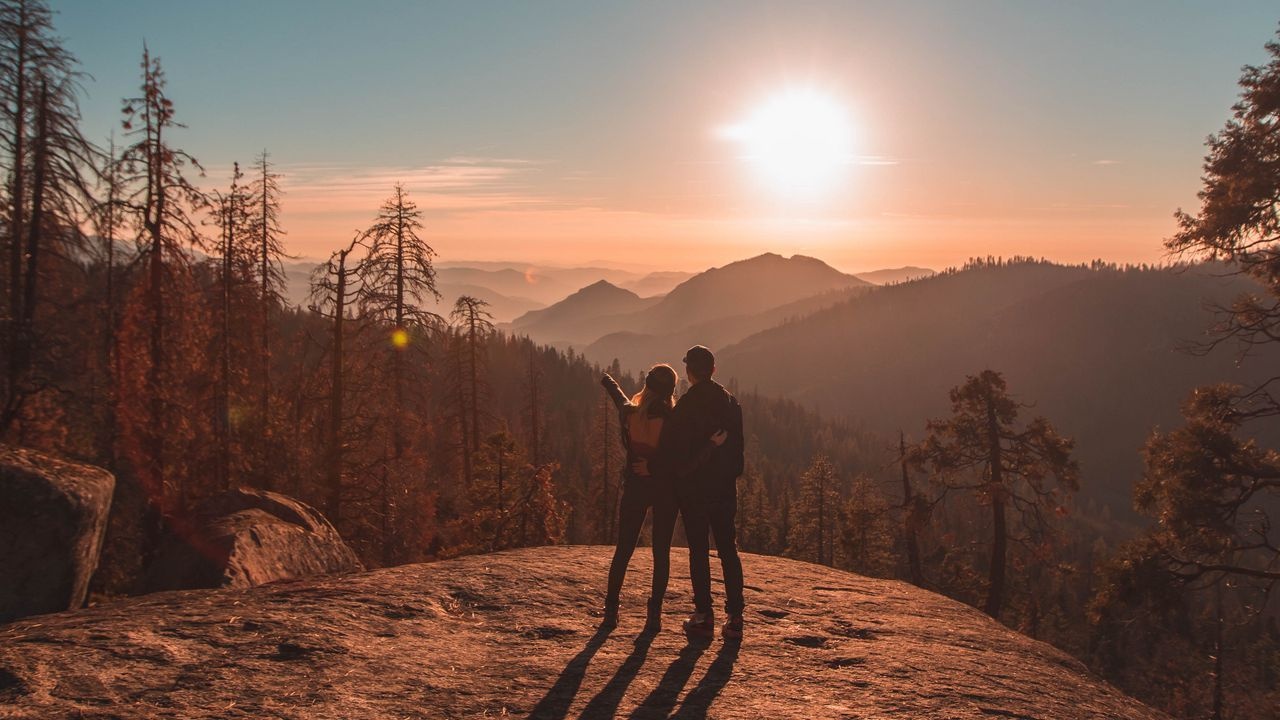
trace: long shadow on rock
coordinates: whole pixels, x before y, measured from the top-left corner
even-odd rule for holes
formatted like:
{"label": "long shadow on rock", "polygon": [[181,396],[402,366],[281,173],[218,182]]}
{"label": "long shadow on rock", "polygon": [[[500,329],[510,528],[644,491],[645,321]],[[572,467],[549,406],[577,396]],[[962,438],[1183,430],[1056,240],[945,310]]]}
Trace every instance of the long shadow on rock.
{"label": "long shadow on rock", "polygon": [[726,640],[716,657],[697,684],[688,694],[678,710],[671,718],[681,718],[698,719],[705,718],[710,706],[731,677],[740,649],[740,640]]}
{"label": "long shadow on rock", "polygon": [[589,720],[595,718],[613,718],[623,696],[645,661],[648,651],[654,639],[654,633],[646,632],[637,637],[633,650],[623,662],[610,680],[588,703],[579,716],[579,720]]}
{"label": "long shadow on rock", "polygon": [[675,706],[681,692],[689,680],[698,661],[710,643],[704,640],[691,640],[668,667],[654,689],[642,700],[640,704],[628,717],[632,720],[645,720],[651,718],[666,718]]}
{"label": "long shadow on rock", "polygon": [[590,661],[609,636],[613,629],[611,625],[601,625],[582,650],[569,661],[553,685],[527,716],[531,719],[561,720],[566,716],[568,709],[576,695]]}

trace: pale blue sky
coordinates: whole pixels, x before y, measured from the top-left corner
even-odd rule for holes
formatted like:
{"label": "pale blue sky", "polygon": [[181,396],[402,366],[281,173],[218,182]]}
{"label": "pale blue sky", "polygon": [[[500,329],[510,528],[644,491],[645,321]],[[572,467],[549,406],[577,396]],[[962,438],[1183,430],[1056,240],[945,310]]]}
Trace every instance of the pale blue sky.
{"label": "pale blue sky", "polygon": [[[268,147],[292,183],[285,207],[295,251],[319,257],[368,219],[392,177],[402,177],[424,204],[442,256],[539,260],[610,257],[631,261],[664,252],[669,267],[698,268],[765,250],[812,253],[848,270],[907,263],[941,266],[975,255],[1024,252],[1075,261],[1099,255],[1120,260],[1156,260],[1174,208],[1194,203],[1204,136],[1222,126],[1243,64],[1263,62],[1280,18],[1276,2],[933,2],[925,3],[593,2],[370,2],[65,0],[52,2],[59,32],[93,78],[83,106],[88,133],[103,138],[119,123],[119,99],[135,90],[142,42],[162,59],[179,118],[189,126],[177,140],[209,167],[212,184],[230,164]],[[860,169],[857,179],[823,207],[780,207],[746,188],[734,159],[714,133],[777,88],[799,83],[828,90],[851,108],[862,153],[895,163]]]}

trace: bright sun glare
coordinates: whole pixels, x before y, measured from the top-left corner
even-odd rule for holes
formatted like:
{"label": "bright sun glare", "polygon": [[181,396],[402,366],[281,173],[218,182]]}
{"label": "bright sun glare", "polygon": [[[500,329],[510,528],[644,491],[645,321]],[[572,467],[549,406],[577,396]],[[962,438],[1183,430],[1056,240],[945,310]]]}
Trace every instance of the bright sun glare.
{"label": "bright sun glare", "polygon": [[783,195],[811,197],[834,189],[852,161],[853,140],[851,123],[845,110],[834,98],[813,89],[791,89],[773,96],[760,105],[744,120],[721,130],[722,137],[737,142],[742,149],[741,158],[752,165],[766,184]]}

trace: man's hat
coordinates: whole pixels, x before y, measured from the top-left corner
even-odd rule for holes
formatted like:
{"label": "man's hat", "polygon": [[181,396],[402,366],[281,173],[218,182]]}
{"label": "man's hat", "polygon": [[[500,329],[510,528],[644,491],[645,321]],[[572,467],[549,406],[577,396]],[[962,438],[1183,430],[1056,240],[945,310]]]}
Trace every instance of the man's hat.
{"label": "man's hat", "polygon": [[715,366],[715,357],[711,350],[701,345],[697,345],[690,348],[685,354],[683,362],[687,365],[698,371],[709,372],[713,370]]}

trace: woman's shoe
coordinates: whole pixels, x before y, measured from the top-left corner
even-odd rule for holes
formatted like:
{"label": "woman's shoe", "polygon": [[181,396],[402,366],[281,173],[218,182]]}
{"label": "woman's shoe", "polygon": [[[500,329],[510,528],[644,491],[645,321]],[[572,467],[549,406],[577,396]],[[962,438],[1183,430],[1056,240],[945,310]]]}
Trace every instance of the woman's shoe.
{"label": "woman's shoe", "polygon": [[706,613],[694,612],[688,620],[684,621],[683,628],[686,635],[690,638],[714,638],[715,630],[714,618],[712,613]]}
{"label": "woman's shoe", "polygon": [[616,627],[618,623],[618,605],[614,603],[606,603],[603,612],[603,616],[601,622],[601,627],[607,627],[609,628]]}

